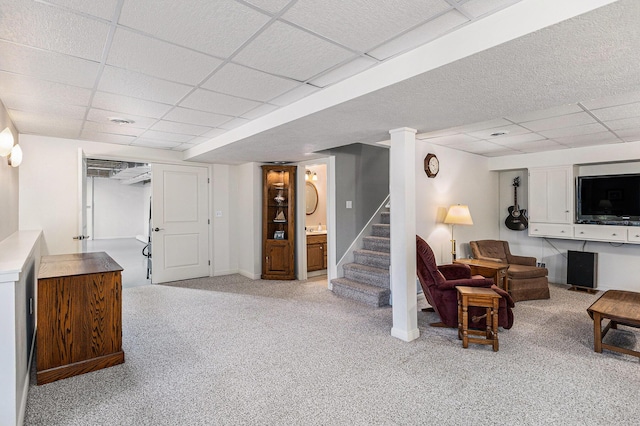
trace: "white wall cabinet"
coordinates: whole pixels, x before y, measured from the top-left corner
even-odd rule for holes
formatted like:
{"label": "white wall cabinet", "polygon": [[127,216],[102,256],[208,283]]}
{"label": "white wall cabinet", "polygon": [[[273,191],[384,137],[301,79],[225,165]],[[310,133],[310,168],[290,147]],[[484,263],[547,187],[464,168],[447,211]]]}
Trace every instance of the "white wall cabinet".
{"label": "white wall cabinet", "polygon": [[545,223],[568,224],[573,223],[574,213],[574,192],[573,190],[574,170],[573,166],[563,166],[559,167],[537,168],[529,170],[529,198],[528,202],[529,218],[529,222],[534,223]]}
{"label": "white wall cabinet", "polygon": [[587,224],[574,224],[574,183],[575,169],[573,165],[542,168],[533,168],[529,170],[529,198],[528,202],[529,216],[529,236],[577,240],[640,244],[640,227]]}

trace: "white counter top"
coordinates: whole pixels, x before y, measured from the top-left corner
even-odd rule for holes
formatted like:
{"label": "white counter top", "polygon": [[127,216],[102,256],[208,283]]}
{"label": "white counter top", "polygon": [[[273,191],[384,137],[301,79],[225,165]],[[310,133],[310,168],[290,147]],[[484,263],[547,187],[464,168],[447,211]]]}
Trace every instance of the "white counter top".
{"label": "white counter top", "polygon": [[29,257],[42,232],[41,230],[25,230],[23,231],[17,231],[5,239],[0,242],[0,282],[10,282],[17,281],[26,261]]}

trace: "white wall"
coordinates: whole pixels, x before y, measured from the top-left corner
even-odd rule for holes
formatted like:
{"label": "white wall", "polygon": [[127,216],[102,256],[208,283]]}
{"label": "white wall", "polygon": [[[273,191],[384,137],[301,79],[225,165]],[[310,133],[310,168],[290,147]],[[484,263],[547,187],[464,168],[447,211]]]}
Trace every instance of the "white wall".
{"label": "white wall", "polygon": [[[474,224],[470,226],[457,225],[454,229],[454,236],[457,242],[457,258],[470,256],[469,241],[480,239],[495,239],[500,234],[496,218],[502,215],[498,210],[498,173],[488,171],[488,158],[433,145],[417,140],[415,164],[416,170],[416,232],[429,243],[435,254],[438,264],[451,263],[451,227],[442,223],[448,207],[453,204],[468,204]],[[436,178],[428,178],[424,171],[424,159],[428,153],[435,153],[440,161],[440,170]]]}
{"label": "white wall", "polygon": [[[79,251],[78,243],[71,237],[77,234],[78,208],[78,148],[82,148],[87,157],[142,162],[149,162],[194,165],[194,163],[180,161],[183,154],[179,152],[121,145],[27,135],[22,135],[21,142],[24,153],[24,160],[19,169],[20,177],[19,193],[20,197],[19,215],[22,229],[43,229],[43,254],[75,253]],[[214,257],[234,245],[232,222],[218,224],[211,236]],[[220,189],[212,183],[210,194],[211,206],[216,206],[221,198],[223,204],[228,196],[233,198],[237,189],[229,179],[228,187]],[[237,269],[234,258],[231,256],[224,261],[219,259],[213,270],[213,274]],[[220,168],[213,166],[218,181],[224,181],[226,174],[232,171],[226,166]],[[234,218],[235,211],[224,211],[226,217]],[[233,202],[228,205],[233,209]]]}
{"label": "white wall", "polygon": [[261,219],[262,203],[262,171],[258,163],[247,163],[237,167],[236,181],[234,187],[236,196],[235,203],[237,230],[236,235],[238,251],[238,265],[239,273],[253,279],[260,278],[262,267],[262,223]]}
{"label": "white wall", "polygon": [[129,185],[123,185],[120,180],[103,178],[93,178],[93,218],[94,222],[92,239],[133,238],[137,235],[144,235],[148,219],[148,201],[145,197],[146,190],[145,186],[150,187],[150,185],[137,184]]}
{"label": "white wall", "polygon": [[[0,156],[0,242],[18,230],[19,224],[18,206],[19,168],[15,168],[8,165],[6,158]],[[0,101],[0,132],[7,127],[11,128],[14,138],[14,143],[18,143],[18,134],[9,117],[3,104]]]}
{"label": "white wall", "polygon": [[214,165],[212,173],[212,192],[214,196],[212,202],[212,216],[213,262],[214,275],[224,275],[238,272],[237,242],[235,236],[238,226],[234,205],[238,190],[236,186],[236,166],[222,165]]}
{"label": "white wall", "polygon": [[[547,238],[529,237],[527,231],[510,231],[504,225],[500,224],[499,238],[509,241],[512,253],[521,255],[532,256],[545,263],[549,271],[549,281],[566,284],[567,280],[567,250],[593,252],[598,253],[598,264],[597,285],[600,290],[615,289],[640,291],[640,282],[637,278],[640,274],[640,245],[630,244],[619,244],[588,241]],[[501,170],[499,183],[500,195],[500,215],[506,217],[506,208],[512,204],[511,184],[515,175],[521,175],[524,179],[519,192],[519,202],[522,208],[527,207],[527,168],[563,165],[578,165],[578,175],[592,175],[626,173],[640,173],[640,142],[570,149],[548,153],[526,154],[515,156],[493,158],[489,160],[490,169]]]}

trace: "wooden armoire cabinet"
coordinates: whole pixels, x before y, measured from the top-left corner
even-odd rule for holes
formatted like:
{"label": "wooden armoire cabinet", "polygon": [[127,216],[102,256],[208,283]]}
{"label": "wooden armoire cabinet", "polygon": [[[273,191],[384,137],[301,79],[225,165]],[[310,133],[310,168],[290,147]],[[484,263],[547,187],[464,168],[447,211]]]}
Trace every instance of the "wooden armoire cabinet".
{"label": "wooden armoire cabinet", "polygon": [[262,234],[263,244],[262,279],[272,279],[291,280],[295,279],[295,264],[294,260],[295,236],[295,184],[296,166],[263,165],[263,229]]}

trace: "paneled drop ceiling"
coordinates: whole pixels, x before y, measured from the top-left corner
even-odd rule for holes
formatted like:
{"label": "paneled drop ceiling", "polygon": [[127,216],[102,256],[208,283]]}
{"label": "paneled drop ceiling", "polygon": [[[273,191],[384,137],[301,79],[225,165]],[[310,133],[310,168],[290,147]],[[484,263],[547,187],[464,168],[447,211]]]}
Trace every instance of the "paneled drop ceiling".
{"label": "paneled drop ceiling", "polygon": [[[521,0],[323,0],[104,0],[97,2],[77,0],[0,0],[0,98],[20,133],[183,151],[213,143],[230,132],[321,92],[346,79],[386,63],[411,50],[514,7]],[[512,109],[483,108],[485,115],[451,104],[448,119],[431,119],[424,101],[433,93],[423,79],[387,87],[380,91],[391,103],[381,102],[375,94],[343,103],[287,124],[263,131],[185,158],[203,161],[237,163],[247,161],[300,160],[310,153],[328,147],[357,142],[373,143],[385,139],[384,130],[407,125],[419,129],[419,139],[487,156],[491,156],[640,140],[640,92],[625,89],[639,81],[599,92],[599,99],[566,96],[522,102],[504,101]],[[639,10],[634,0],[620,0],[621,6],[606,6],[590,13],[596,23],[586,38],[598,36],[621,44],[601,47],[621,50],[639,44],[630,22],[637,23]],[[476,102],[487,84],[467,81],[452,67],[451,78],[442,89],[455,93],[463,87]],[[617,16],[621,33],[612,35],[597,27],[600,14],[605,24]],[[591,74],[594,61],[606,64],[611,56],[603,53],[601,58],[584,58],[583,73]],[[585,33],[555,42],[563,46],[584,42]],[[475,57],[491,62],[493,48]],[[525,62],[526,67],[546,67],[546,62]],[[545,32],[537,42],[534,35],[531,43],[549,43]],[[389,107],[399,105],[398,98],[406,103],[389,114]],[[638,64],[636,50],[627,62]],[[615,76],[603,74],[603,81],[615,81]],[[542,46],[553,56],[554,46]],[[131,124],[114,124],[114,120],[126,120]],[[558,35],[568,37],[568,31],[560,29]],[[425,113],[416,120],[419,107]],[[606,74],[606,66],[595,71]]]}

